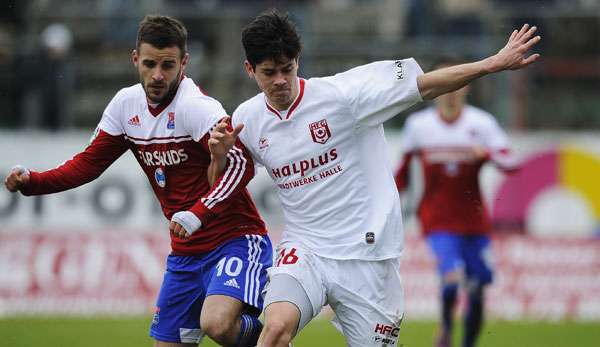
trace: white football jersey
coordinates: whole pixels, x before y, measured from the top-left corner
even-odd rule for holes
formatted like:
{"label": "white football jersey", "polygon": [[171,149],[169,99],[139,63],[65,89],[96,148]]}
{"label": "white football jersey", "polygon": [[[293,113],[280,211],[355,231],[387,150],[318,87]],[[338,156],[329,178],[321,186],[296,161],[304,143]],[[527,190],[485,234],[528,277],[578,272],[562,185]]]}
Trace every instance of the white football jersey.
{"label": "white football jersey", "polygon": [[297,79],[299,94],[288,110],[280,112],[268,104],[263,92],[240,105],[233,114],[233,126],[242,123],[246,126],[239,136],[257,162],[265,167],[277,186],[286,224],[282,240],[298,242],[320,256],[338,259],[382,260],[399,256],[402,250],[403,236],[400,205],[389,159],[382,123],[421,100],[416,79],[423,72],[414,59],[383,61],[357,67],[346,72],[325,78]]}
{"label": "white football jersey", "polygon": [[[223,117],[228,115],[219,102],[211,97],[204,95],[192,79],[186,77],[182,79],[176,94],[171,102],[160,108],[151,108],[148,104],[144,90],[139,83],[130,87],[120,90],[106,108],[98,127],[113,136],[125,134],[131,142],[136,143],[140,141],[153,143],[164,142],[173,142],[198,141]],[[160,158],[147,157],[142,159],[160,161]],[[169,114],[169,117],[159,117],[163,114]]]}
{"label": "white football jersey", "polygon": [[441,149],[454,148],[469,148],[475,144],[491,151],[501,150],[509,147],[508,137],[491,114],[479,108],[469,105],[465,105],[458,119],[452,122],[448,122],[443,119],[435,107],[430,107],[410,115],[406,121],[402,136],[402,148],[406,152],[435,148]]}

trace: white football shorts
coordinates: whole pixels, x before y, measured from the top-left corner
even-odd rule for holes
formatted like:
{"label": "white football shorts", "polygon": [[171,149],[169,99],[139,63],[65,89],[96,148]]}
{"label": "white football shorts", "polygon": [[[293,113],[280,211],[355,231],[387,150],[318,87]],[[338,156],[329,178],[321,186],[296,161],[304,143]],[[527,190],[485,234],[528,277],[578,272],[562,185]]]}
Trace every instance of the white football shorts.
{"label": "white football shorts", "polygon": [[348,347],[387,346],[399,346],[398,340],[404,307],[402,283],[399,271],[399,258],[376,261],[354,260],[339,260],[322,257],[304,249],[298,244],[291,242],[284,242],[277,249],[277,256],[274,266],[268,270],[270,279],[279,274],[286,274],[293,277],[299,282],[306,293],[310,303],[295,302],[299,296],[290,294],[289,298],[285,298],[286,288],[272,287],[284,285],[290,281],[275,281],[268,284],[266,289],[265,306],[278,301],[288,301],[300,307],[312,306],[312,318],[320,312],[323,306],[329,304],[336,315],[332,323],[344,334]]}

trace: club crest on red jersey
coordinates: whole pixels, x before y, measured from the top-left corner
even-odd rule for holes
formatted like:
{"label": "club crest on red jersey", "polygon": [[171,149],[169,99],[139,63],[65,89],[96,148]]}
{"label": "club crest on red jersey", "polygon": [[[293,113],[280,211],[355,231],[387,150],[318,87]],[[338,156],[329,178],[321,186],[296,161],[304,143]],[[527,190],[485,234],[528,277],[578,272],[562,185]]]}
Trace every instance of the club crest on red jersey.
{"label": "club crest on red jersey", "polygon": [[159,187],[164,188],[166,185],[166,177],[165,173],[163,169],[159,167],[155,171],[155,178],[156,182]]}
{"label": "club crest on red jersey", "polygon": [[309,124],[309,127],[313,141],[317,143],[325,144],[330,137],[331,137],[331,133],[327,123],[327,119],[322,119],[322,120]]}
{"label": "club crest on red jersey", "polygon": [[175,113],[173,112],[168,112],[168,116],[167,129],[175,129]]}

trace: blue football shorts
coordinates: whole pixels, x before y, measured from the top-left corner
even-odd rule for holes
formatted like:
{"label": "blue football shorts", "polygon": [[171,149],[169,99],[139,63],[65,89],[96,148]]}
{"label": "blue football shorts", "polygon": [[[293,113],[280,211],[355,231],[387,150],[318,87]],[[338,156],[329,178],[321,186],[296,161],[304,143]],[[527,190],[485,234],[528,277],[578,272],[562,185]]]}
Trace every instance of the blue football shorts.
{"label": "blue football shorts", "polygon": [[158,341],[184,343],[199,343],[203,336],[200,325],[200,315],[204,299],[210,295],[226,295],[237,299],[247,304],[247,312],[258,316],[262,310],[263,304],[262,292],[267,280],[267,269],[272,266],[272,246],[268,236],[246,235],[231,240],[212,251],[201,255],[188,256],[168,255],[167,260],[167,267],[157,301],[156,308],[149,334]]}
{"label": "blue football shorts", "polygon": [[437,260],[438,272],[443,279],[448,272],[462,271],[466,277],[467,281],[481,285],[490,284],[493,279],[493,264],[491,256],[490,239],[487,235],[460,235],[444,231],[434,231],[427,236],[427,241]]}

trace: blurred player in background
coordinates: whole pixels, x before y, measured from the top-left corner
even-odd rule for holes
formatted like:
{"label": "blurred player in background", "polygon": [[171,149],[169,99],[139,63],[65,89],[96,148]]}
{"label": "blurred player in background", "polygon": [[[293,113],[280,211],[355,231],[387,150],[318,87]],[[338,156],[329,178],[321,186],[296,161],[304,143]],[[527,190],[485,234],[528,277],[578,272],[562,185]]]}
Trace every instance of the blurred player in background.
{"label": "blurred player in background", "polygon": [[[156,341],[155,346],[197,346],[204,333],[223,346],[254,346],[262,327],[258,317],[262,309],[261,291],[266,279],[266,269],[272,265],[272,251],[265,227],[245,187],[254,174],[254,163],[240,142],[231,148],[219,164],[212,163],[209,147],[209,131],[226,113],[218,101],[203,94],[193,81],[184,75],[189,56],[187,52],[187,31],[180,21],[164,16],[147,16],[140,24],[136,46],[131,59],[139,74],[140,83],[119,91],[108,105],[89,146],[81,153],[57,168],[42,173],[15,166],[4,182],[10,192],[20,191],[25,195],[49,194],[77,187],[95,179],[127,150],[131,150],[148,178],[170,224],[172,252],[167,259],[167,266],[150,332]],[[210,182],[207,175],[217,169],[223,173]]]}
{"label": "blurred player in background", "polygon": [[[479,182],[480,169],[487,162],[491,162],[504,171],[516,170],[515,160],[510,155],[508,138],[491,114],[465,103],[470,86],[439,96],[435,101],[435,105],[413,114],[407,118],[401,139],[404,152],[401,165],[396,176],[396,185],[401,192],[409,183],[411,158],[418,157],[421,163],[424,180],[424,191],[417,211],[423,233],[436,258],[441,285],[441,330],[436,347],[450,347],[451,343],[454,310],[459,284],[464,283],[468,296],[468,305],[464,321],[463,347],[474,347],[483,322],[484,302],[484,287],[492,282],[493,268],[490,262],[490,240],[488,236],[491,226],[480,191]],[[443,58],[433,67],[438,69],[455,65],[461,61],[450,58]]]}
{"label": "blurred player in background", "polygon": [[[399,265],[403,242],[400,205],[383,133],[383,122],[414,104],[461,88],[476,78],[498,71],[523,68],[536,60],[539,55],[526,56],[526,52],[541,38],[532,36],[536,29],[526,25],[512,34],[506,46],[495,55],[477,62],[445,68],[425,74],[413,59],[374,62],[330,77],[303,79],[297,76],[301,46],[299,35],[287,16],[271,11],[259,16],[243,29],[242,40],[246,55],[245,67],[249,77],[254,79],[262,92],[239,106],[232,116],[233,127],[245,126],[239,135],[243,143],[276,183],[286,222],[281,244],[277,248],[276,266],[269,270],[269,283],[265,299],[265,327],[259,340],[259,346],[285,346],[328,303],[336,314],[335,324],[344,334],[348,345],[355,347],[396,345],[404,308]],[[226,130],[227,124],[221,121],[210,138],[224,145],[233,142],[233,132]]]}

